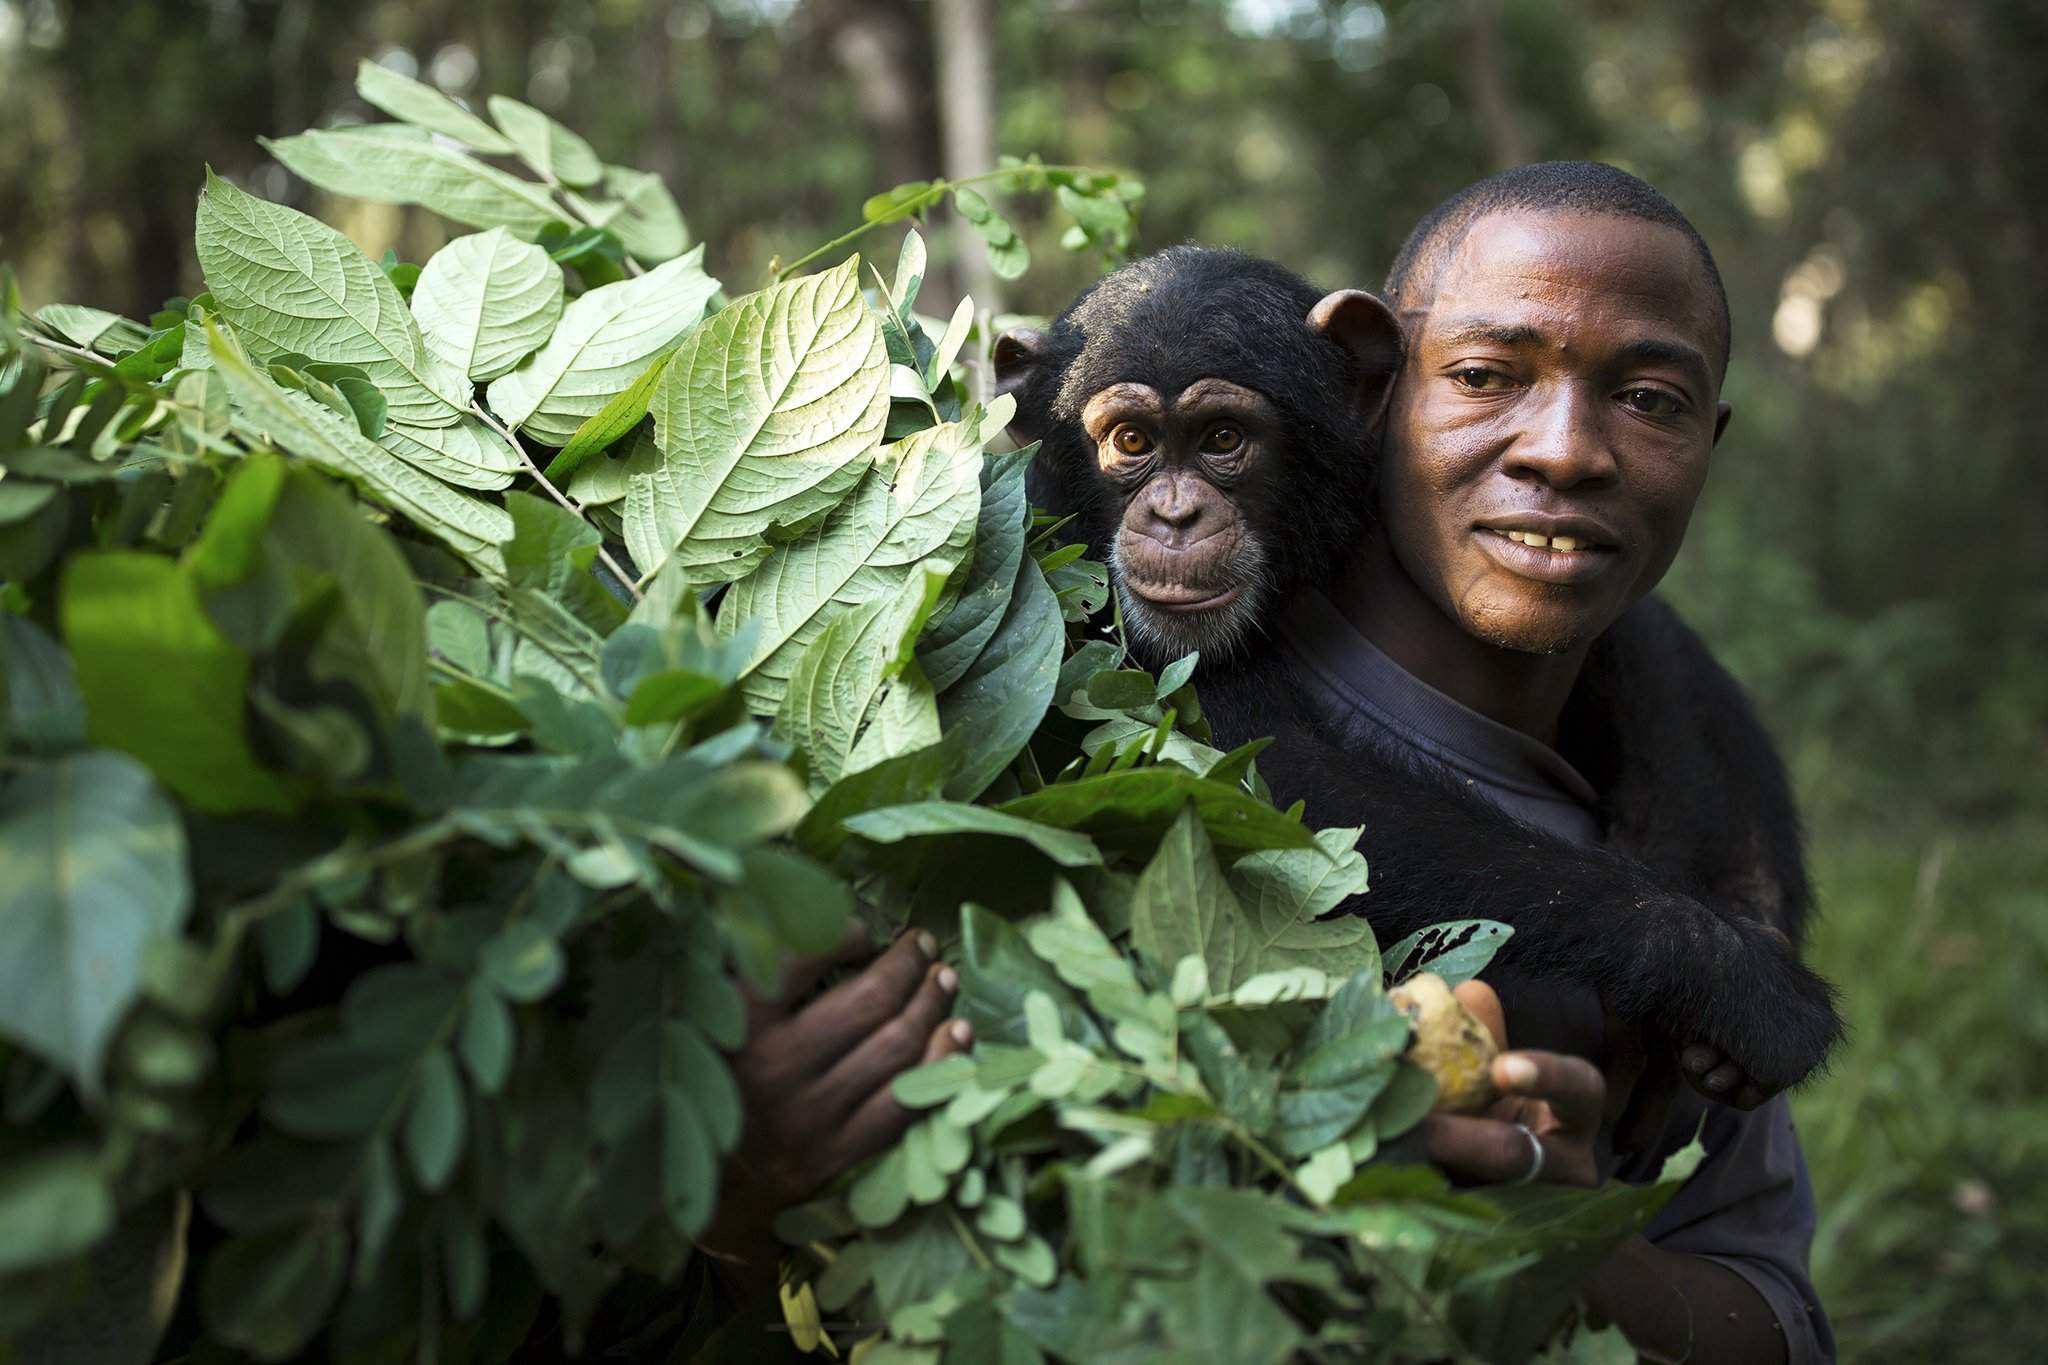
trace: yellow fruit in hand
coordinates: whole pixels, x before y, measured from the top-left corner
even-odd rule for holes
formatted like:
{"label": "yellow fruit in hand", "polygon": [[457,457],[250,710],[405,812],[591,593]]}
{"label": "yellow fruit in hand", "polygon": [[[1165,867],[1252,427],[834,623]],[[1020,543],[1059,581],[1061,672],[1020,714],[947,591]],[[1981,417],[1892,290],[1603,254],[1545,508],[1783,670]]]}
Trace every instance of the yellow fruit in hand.
{"label": "yellow fruit in hand", "polygon": [[1469,1113],[1486,1108],[1499,1097],[1491,1076],[1491,1063],[1500,1050],[1493,1032],[1435,973],[1420,973],[1389,992],[1389,999],[1411,1022],[1415,1033],[1405,1056],[1434,1076],[1440,1093],[1432,1112]]}

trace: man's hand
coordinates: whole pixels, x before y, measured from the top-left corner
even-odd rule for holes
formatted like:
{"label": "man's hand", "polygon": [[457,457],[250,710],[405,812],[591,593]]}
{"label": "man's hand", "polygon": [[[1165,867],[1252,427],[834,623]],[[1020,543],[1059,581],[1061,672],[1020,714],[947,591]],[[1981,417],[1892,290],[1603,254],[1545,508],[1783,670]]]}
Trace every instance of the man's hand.
{"label": "man's hand", "polygon": [[742,1102],[743,1126],[739,1146],[727,1162],[716,1218],[698,1244],[727,1263],[748,1262],[772,1275],[778,1249],[771,1223],[782,1210],[806,1198],[860,1161],[888,1147],[916,1117],[896,1101],[889,1087],[904,1069],[963,1050],[973,1039],[969,1023],[945,1018],[959,984],[954,970],[935,961],[936,943],[923,931],[901,937],[857,975],[795,1008],[831,968],[858,963],[872,954],[864,932],[856,924],[833,952],[788,962],[775,999],[748,998],[747,1042],[731,1059]]}

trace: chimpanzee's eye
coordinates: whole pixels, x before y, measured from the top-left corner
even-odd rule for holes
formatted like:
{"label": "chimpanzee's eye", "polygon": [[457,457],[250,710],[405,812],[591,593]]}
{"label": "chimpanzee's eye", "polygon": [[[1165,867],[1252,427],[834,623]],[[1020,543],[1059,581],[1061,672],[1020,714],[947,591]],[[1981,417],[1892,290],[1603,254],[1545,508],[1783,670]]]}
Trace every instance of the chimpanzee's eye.
{"label": "chimpanzee's eye", "polygon": [[1204,452],[1214,454],[1232,454],[1239,450],[1244,443],[1244,436],[1240,429],[1228,424],[1212,427],[1204,437],[1202,448]]}
{"label": "chimpanzee's eye", "polygon": [[1149,434],[1137,426],[1127,423],[1118,426],[1110,435],[1110,444],[1120,454],[1131,457],[1143,456],[1153,448],[1153,442]]}

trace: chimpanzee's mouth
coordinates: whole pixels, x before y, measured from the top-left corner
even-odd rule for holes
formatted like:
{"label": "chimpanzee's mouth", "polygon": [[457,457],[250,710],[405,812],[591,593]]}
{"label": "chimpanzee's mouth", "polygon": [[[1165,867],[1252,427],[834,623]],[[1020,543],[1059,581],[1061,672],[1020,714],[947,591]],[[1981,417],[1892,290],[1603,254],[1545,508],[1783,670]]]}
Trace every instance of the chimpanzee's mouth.
{"label": "chimpanzee's mouth", "polygon": [[1212,593],[1201,589],[1187,589],[1164,587],[1149,590],[1134,583],[1127,583],[1130,592],[1148,607],[1158,611],[1176,614],[1197,614],[1227,608],[1242,594],[1242,584],[1218,592]]}

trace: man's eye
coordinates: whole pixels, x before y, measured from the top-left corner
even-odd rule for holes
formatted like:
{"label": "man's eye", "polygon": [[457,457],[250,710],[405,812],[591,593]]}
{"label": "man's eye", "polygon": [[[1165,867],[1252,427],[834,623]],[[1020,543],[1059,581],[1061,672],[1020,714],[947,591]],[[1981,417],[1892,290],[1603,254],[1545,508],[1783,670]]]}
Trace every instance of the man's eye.
{"label": "man's eye", "polygon": [[1644,415],[1664,417],[1676,415],[1683,410],[1683,405],[1675,396],[1663,390],[1646,387],[1638,387],[1624,391],[1621,397],[1623,403],[1632,410]]}
{"label": "man's eye", "polygon": [[1202,448],[1204,452],[1214,454],[1232,454],[1239,450],[1245,442],[1241,430],[1233,426],[1222,425],[1211,429],[1204,437]]}
{"label": "man's eye", "polygon": [[1496,391],[1508,387],[1512,381],[1509,376],[1497,370],[1481,366],[1469,366],[1454,371],[1452,375],[1453,381],[1463,388],[1476,391]]}
{"label": "man's eye", "polygon": [[1118,453],[1127,456],[1141,456],[1149,452],[1153,446],[1152,438],[1142,429],[1130,424],[1122,424],[1111,433],[1110,444]]}

